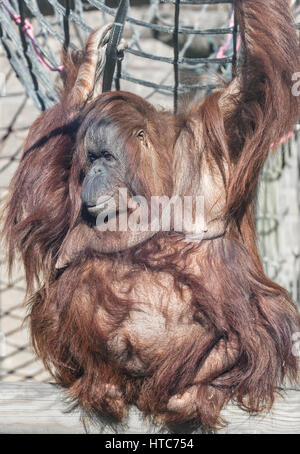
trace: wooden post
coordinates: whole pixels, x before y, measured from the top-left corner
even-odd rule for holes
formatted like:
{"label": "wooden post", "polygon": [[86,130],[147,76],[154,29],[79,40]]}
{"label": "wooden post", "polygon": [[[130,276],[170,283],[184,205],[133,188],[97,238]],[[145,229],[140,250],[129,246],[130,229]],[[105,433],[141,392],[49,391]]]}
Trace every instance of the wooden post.
{"label": "wooden post", "polygon": [[[89,421],[87,417],[82,416],[79,410],[69,411],[65,393],[55,385],[43,383],[25,382],[17,383],[0,383],[0,433],[5,434],[57,434],[66,433],[73,434],[88,433],[117,434],[133,434],[162,433],[159,427],[155,427],[142,417],[138,410],[134,407],[130,410],[128,419],[126,423],[113,428],[104,422],[95,424]],[[261,414],[257,416],[250,416],[232,403],[223,410],[222,415],[230,424],[217,433],[236,434],[300,434],[300,388],[296,389],[286,388],[282,393],[283,397],[277,399],[272,410],[269,414]]]}

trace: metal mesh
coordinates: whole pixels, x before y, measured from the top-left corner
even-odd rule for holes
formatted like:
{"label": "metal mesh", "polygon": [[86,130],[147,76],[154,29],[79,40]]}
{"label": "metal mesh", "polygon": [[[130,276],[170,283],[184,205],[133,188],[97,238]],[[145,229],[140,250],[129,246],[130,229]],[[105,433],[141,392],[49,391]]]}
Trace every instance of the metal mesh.
{"label": "metal mesh", "polygon": [[[213,89],[217,84],[208,78],[209,73],[212,77],[218,72],[231,74],[231,65],[235,58],[235,46],[231,46],[227,55],[216,59],[218,45],[227,34],[232,34],[234,43],[237,30],[235,26],[228,26],[232,8],[231,0],[225,1],[214,0],[208,1],[149,0],[149,6],[143,9],[143,16],[135,15],[136,11],[130,11],[127,19],[126,36],[129,42],[124,65],[116,75],[117,79],[151,89],[145,96],[151,99],[157,93],[176,97],[177,93],[188,92],[192,89]],[[21,13],[20,4],[27,7],[23,11],[25,17],[30,15],[35,32],[36,43],[39,51],[53,67],[57,67],[59,63],[58,45],[66,44],[75,49],[82,45],[92,28],[112,20],[116,10],[106,5],[104,0],[73,0],[71,10],[69,1],[48,0],[48,2],[39,2],[31,0],[3,0],[14,15]],[[24,45],[22,27],[13,26],[11,16],[3,6],[0,10],[0,18],[2,29],[2,42],[12,67],[26,88],[28,94],[40,109],[48,108],[57,100],[53,91],[53,75],[38,61],[32,42],[26,38]],[[148,79],[139,77],[137,72],[132,70],[132,57],[144,60],[134,65],[147,65],[151,62],[166,63],[160,67],[161,76],[157,81],[153,81],[150,63]],[[164,54],[156,53],[142,40],[146,36],[161,37],[166,41],[171,41],[174,46],[169,46],[169,53],[164,49]],[[208,56],[190,57],[188,51],[193,50],[195,39],[201,38],[204,46],[209,44]],[[176,81],[177,72],[184,73],[192,72],[199,75],[205,74],[205,81],[183,83],[179,75]],[[42,13],[40,6],[46,3],[52,8],[54,15],[46,16]],[[90,13],[94,16],[92,21],[83,13],[92,8],[97,8]],[[206,29],[205,21],[208,17],[212,27]],[[186,23],[186,16],[193,22]],[[176,3],[182,7],[176,10]],[[180,48],[176,54],[177,43]]]}
{"label": "metal mesh", "polygon": [[[114,87],[132,91],[157,104],[170,108],[176,108],[178,100],[184,93],[199,91],[204,94],[217,87],[221,79],[230,79],[236,59],[237,27],[232,18],[232,2],[217,0],[206,1],[162,0],[132,1],[124,33],[129,44],[124,60],[115,73]],[[0,139],[0,189],[1,199],[5,196],[9,181],[17,165],[23,142],[29,127],[40,111],[53,105],[57,99],[53,88],[59,76],[57,71],[51,71],[44,66],[37,57],[37,50],[53,69],[60,65],[60,48],[65,45],[73,49],[81,48],[91,29],[113,20],[118,0],[88,0],[3,0],[0,4],[0,38],[2,45],[0,56]],[[296,302],[300,303],[300,158],[299,133],[295,133],[267,163],[262,177],[259,198],[257,224],[263,261],[268,275],[288,289]],[[1,277],[0,288],[0,359],[0,371],[2,380],[49,380],[42,366],[33,355],[29,343],[27,326],[21,324],[26,310],[21,307],[25,285],[22,271],[17,270],[9,283],[3,257],[0,262]],[[26,36],[21,26],[26,18],[33,26],[36,50],[31,40]],[[11,15],[21,15],[21,25],[16,25]],[[299,1],[293,1],[295,16],[299,9]],[[7,6],[11,14],[2,5]]]}

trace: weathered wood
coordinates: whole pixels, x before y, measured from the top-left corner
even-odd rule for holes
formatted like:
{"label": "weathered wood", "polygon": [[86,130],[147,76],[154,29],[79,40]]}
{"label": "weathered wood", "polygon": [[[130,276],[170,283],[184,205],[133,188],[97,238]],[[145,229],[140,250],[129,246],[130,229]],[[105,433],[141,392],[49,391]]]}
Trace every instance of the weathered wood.
{"label": "weathered wood", "polygon": [[[87,433],[101,433],[108,434],[112,433],[129,434],[162,433],[159,429],[143,419],[136,408],[131,408],[127,424],[120,425],[114,430],[108,425],[104,423],[96,425],[89,423],[86,417],[82,417],[79,410],[68,411],[69,407],[66,402],[66,396],[63,391],[53,384],[27,382],[21,383],[0,383],[0,433],[12,433],[52,434],[67,433],[74,434]],[[250,416],[236,406],[231,404],[222,412],[223,417],[229,422],[228,426],[218,432],[229,434],[272,434],[276,433],[289,434],[300,434],[300,389],[286,389],[283,394],[284,398],[278,398],[271,412],[267,414],[256,416]],[[87,431],[83,422],[87,424]]]}

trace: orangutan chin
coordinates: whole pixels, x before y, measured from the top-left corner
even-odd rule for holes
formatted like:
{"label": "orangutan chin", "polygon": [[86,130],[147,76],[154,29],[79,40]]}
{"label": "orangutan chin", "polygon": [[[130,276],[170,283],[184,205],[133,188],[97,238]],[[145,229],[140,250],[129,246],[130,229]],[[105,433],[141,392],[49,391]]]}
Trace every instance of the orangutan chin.
{"label": "orangutan chin", "polygon": [[[94,31],[89,37],[83,52],[63,55],[63,87],[58,104],[40,115],[30,129],[20,164],[10,186],[10,193],[5,212],[5,230],[11,266],[18,249],[24,263],[28,287],[31,333],[35,350],[55,379],[86,412],[120,421],[132,403],[144,413],[169,426],[183,422],[215,429],[222,423],[220,411],[231,398],[252,413],[272,406],[277,387],[286,376],[296,381],[298,372],[297,359],[292,353],[292,334],[300,329],[299,315],[287,292],[265,276],[257,251],[254,221],[254,198],[260,171],[270,150],[294,125],[299,115],[299,100],[291,94],[292,75],[299,70],[297,39],[287,0],[235,0],[234,5],[240,29],[242,53],[236,76],[231,82],[177,115],[160,111],[138,96],[127,92],[108,92],[93,98],[94,85],[104,63],[103,54],[111,26]],[[130,201],[138,195],[150,202],[153,196],[203,197],[206,226],[201,231],[201,241],[187,241],[188,235],[196,233],[183,226],[182,231],[173,227],[177,219],[171,219],[171,231],[144,229],[104,229],[112,217],[108,211],[100,224],[96,221],[107,205],[114,202],[117,225],[137,209],[139,203]],[[119,192],[126,189],[129,199],[126,210],[120,208]]]}

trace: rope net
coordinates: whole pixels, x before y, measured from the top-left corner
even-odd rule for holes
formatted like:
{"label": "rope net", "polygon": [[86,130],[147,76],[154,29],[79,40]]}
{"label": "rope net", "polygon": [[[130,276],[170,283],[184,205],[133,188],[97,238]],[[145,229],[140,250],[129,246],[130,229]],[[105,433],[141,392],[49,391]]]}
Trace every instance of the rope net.
{"label": "rope net", "polygon": [[[211,90],[218,86],[217,74],[229,79],[236,59],[237,28],[232,15],[232,1],[208,0],[191,1],[183,0],[150,0],[137,2],[132,1],[131,4],[145,4],[143,8],[131,8],[127,17],[124,36],[128,41],[129,46],[125,53],[125,58],[123,64],[118,65],[114,81],[114,88],[123,88],[143,94],[148,99],[169,104],[172,97],[175,106],[179,94],[197,90]],[[89,0],[49,0],[45,2],[33,0],[1,0],[0,5],[0,38],[10,63],[29,95],[41,110],[48,108],[57,100],[53,87],[60,63],[60,49],[63,45],[72,49],[81,48],[87,36],[93,28],[113,20],[117,10],[110,6],[117,5],[119,1]],[[149,38],[154,38],[156,42],[155,48],[149,48]],[[148,68],[148,78],[141,73],[137,68]]]}
{"label": "rope net", "polygon": [[[234,20],[232,1],[212,0],[131,0],[123,36],[128,43],[123,62],[118,64],[114,75],[113,88],[128,90],[164,107],[176,109],[180,97],[189,93],[204,95],[219,85],[222,81],[231,79],[238,53],[239,43],[237,27]],[[0,197],[5,196],[10,178],[17,165],[27,129],[39,112],[52,106],[58,100],[54,88],[59,78],[61,47],[65,46],[75,50],[81,48],[91,30],[113,20],[120,0],[0,0],[0,91],[0,95],[5,95],[2,84],[7,84],[7,94],[0,99],[3,105],[0,129]],[[294,300],[300,304],[300,160],[299,131],[296,130],[282,145],[274,157],[270,158],[264,170],[258,200],[257,224],[262,258],[267,274],[288,290]],[[33,356],[29,343],[27,330],[22,323],[25,314],[21,306],[25,286],[23,274],[17,273],[9,283],[5,269],[1,270],[4,259],[0,255],[0,380],[9,381],[29,380],[48,381],[43,367]],[[300,14],[299,0],[292,0],[292,4],[298,29],[300,29]],[[13,78],[18,79],[21,84],[11,83]],[[11,116],[10,109],[12,104],[16,106]]]}

